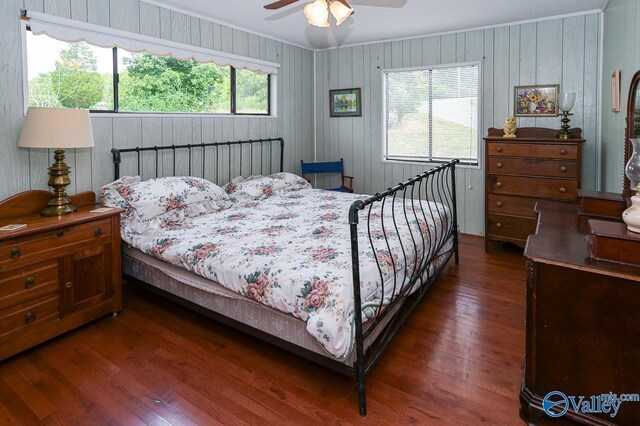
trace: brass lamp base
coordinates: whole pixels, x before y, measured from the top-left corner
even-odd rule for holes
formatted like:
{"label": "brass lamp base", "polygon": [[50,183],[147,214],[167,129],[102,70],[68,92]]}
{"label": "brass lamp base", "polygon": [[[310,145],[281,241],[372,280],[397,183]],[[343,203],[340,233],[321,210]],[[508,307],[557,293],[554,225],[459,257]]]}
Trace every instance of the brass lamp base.
{"label": "brass lamp base", "polygon": [[562,123],[561,129],[562,129],[558,134],[558,138],[561,139],[570,139],[572,136],[571,132],[569,131],[570,127],[568,123],[571,121],[568,117],[570,115],[569,111],[562,111],[563,118],[561,120],[563,124]]}
{"label": "brass lamp base", "polygon": [[63,149],[56,149],[54,153],[55,163],[48,168],[49,172],[49,176],[48,185],[53,189],[52,193],[53,197],[49,202],[47,207],[40,213],[44,216],[60,216],[74,212],[78,208],[71,205],[70,201],[67,197],[65,189],[70,183],[69,174],[70,167],[64,162],[65,156]]}

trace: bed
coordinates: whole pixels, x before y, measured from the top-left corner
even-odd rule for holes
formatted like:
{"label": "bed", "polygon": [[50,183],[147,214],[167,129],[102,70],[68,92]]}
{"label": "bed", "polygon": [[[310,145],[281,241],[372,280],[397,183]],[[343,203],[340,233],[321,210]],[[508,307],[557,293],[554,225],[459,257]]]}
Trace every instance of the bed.
{"label": "bed", "polygon": [[[330,192],[310,188],[307,182],[283,171],[284,140],[268,139],[159,147],[112,149],[116,182],[122,182],[121,167],[139,175],[198,175],[224,184],[233,202],[202,214],[161,221],[146,221],[144,227],[137,229],[123,220],[123,273],[154,291],[218,320],[356,379],[361,415],[366,415],[365,377],[451,258],[458,264],[455,177],[456,160],[434,168],[373,196]],[[188,182],[202,182],[190,176]],[[251,178],[231,178],[245,174]]]}

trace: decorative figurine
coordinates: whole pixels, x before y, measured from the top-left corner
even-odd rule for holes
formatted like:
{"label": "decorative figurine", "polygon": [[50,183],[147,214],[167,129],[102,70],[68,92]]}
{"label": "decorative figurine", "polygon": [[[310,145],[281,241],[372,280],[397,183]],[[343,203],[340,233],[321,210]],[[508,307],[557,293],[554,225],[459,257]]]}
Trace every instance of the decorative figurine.
{"label": "decorative figurine", "polygon": [[504,123],[504,136],[502,137],[509,138],[515,138],[517,129],[516,118],[512,116],[508,117],[507,117]]}

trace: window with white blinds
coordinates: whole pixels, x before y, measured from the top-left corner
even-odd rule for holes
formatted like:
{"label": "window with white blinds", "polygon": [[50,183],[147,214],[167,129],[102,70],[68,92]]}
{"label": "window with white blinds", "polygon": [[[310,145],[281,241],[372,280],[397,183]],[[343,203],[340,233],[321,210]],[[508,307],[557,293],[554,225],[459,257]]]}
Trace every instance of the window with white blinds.
{"label": "window with white blinds", "polygon": [[480,67],[479,63],[474,63],[405,70],[389,70],[383,72],[384,86],[384,160],[412,162],[442,162],[457,158],[464,164],[477,165],[479,154],[479,141]]}

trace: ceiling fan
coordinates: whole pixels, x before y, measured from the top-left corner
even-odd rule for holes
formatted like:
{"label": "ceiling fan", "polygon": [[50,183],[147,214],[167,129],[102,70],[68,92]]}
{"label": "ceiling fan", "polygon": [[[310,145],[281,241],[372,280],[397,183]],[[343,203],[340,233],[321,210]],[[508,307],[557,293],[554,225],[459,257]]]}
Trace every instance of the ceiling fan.
{"label": "ceiling fan", "polygon": [[[350,16],[354,13],[353,8],[348,4],[346,0],[316,0],[304,6],[304,13],[308,20],[309,24],[319,27],[329,27],[329,12],[336,20],[336,24],[340,25]],[[265,5],[264,9],[275,10],[300,1],[298,0],[278,0],[278,1]]]}

